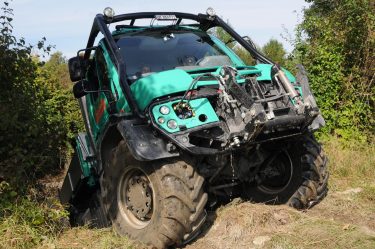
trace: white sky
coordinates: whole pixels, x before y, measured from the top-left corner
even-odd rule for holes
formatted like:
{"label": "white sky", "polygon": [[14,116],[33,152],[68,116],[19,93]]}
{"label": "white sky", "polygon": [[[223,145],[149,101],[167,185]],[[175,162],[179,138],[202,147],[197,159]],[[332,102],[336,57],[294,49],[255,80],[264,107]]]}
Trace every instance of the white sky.
{"label": "white sky", "polygon": [[291,51],[291,45],[282,38],[280,34],[285,34],[284,27],[293,35],[296,24],[300,21],[302,8],[309,5],[303,0],[201,0],[195,2],[191,0],[184,1],[170,0],[135,0],[131,1],[119,0],[59,0],[14,0],[9,4],[14,10],[15,18],[13,22],[14,28],[14,34],[18,37],[24,37],[28,43],[34,43],[43,37],[47,37],[47,43],[56,46],[56,50],[61,51],[67,57],[74,56],[77,50],[85,47],[91,27],[93,19],[97,13],[101,13],[104,8],[108,6],[112,7],[117,14],[148,11],[172,11],[194,13],[205,13],[206,7],[213,7],[218,15],[229,22],[236,31],[242,35],[248,35],[260,46],[264,45],[269,39],[274,38],[282,42],[287,50]]}

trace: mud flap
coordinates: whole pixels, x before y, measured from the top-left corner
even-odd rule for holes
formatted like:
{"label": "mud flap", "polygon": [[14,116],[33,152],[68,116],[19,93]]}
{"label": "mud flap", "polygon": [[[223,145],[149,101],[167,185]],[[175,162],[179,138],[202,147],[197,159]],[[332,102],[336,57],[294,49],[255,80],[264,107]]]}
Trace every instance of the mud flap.
{"label": "mud flap", "polygon": [[78,157],[79,156],[75,153],[71,161],[68,171],[61,188],[59,191],[59,196],[60,200],[63,205],[69,203],[78,185],[81,180],[82,173]]}
{"label": "mud flap", "polygon": [[62,204],[71,203],[73,199],[77,196],[81,195],[82,189],[84,193],[87,188],[92,188],[96,185],[91,172],[91,168],[94,164],[96,160],[92,151],[87,141],[86,137],[86,133],[79,133],[76,139],[77,145],[76,145],[74,154],[70,163],[69,168],[65,177],[62,187],[59,192],[59,197]]}
{"label": "mud flap", "polygon": [[[307,73],[303,65],[299,64],[300,65],[297,65],[298,72],[296,76],[298,82],[301,85],[303,94],[304,102],[306,102],[310,103],[311,107],[315,109],[319,110],[315,99],[310,87],[309,82],[307,75]],[[314,131],[319,129],[324,126],[325,126],[325,121],[320,112],[317,116],[308,127],[309,131]]]}

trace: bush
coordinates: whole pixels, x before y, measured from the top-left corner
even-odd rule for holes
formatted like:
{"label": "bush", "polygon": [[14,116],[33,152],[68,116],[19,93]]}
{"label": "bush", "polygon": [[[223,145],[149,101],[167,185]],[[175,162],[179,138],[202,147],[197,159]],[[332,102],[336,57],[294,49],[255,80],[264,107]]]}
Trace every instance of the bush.
{"label": "bush", "polygon": [[0,244],[5,248],[29,248],[46,241],[50,240],[58,234],[65,228],[67,213],[55,199],[47,198],[41,194],[44,192],[31,189],[26,196],[20,195],[7,183],[3,181],[0,185]]}
{"label": "bush", "polygon": [[83,127],[79,116],[78,105],[71,92],[71,87],[68,83],[68,75],[66,62],[60,53],[54,53],[46,63],[40,61],[35,55],[35,51],[47,56],[53,47],[45,45],[46,39],[44,38],[35,45],[27,45],[25,39],[18,39],[12,35],[13,29],[12,24],[13,14],[8,2],[4,2],[0,19],[0,111],[1,115],[0,126],[0,247],[9,248],[29,248],[51,238],[61,232],[64,227],[64,220],[67,215],[54,196],[48,195],[44,192],[44,188],[38,187],[37,179],[47,174],[59,173],[69,157],[70,145],[76,132]]}
{"label": "bush", "polygon": [[12,9],[8,7],[9,3],[5,2],[2,11],[0,26],[1,35],[0,40],[0,98],[1,102],[0,109],[1,114],[0,125],[0,177],[12,184],[29,182],[41,175],[58,170],[64,165],[73,135],[81,126],[78,116],[78,105],[66,83],[61,84],[61,79],[67,79],[67,71],[65,59],[59,54],[52,55],[49,61],[43,65],[32,53],[36,48],[42,53],[49,53],[53,46],[45,46],[45,37],[36,46],[26,45],[24,38],[18,39],[12,35],[12,23],[13,18]]}
{"label": "bush", "polygon": [[306,0],[312,5],[304,11],[304,19],[297,29],[297,40],[295,54],[300,62],[307,68],[312,88],[327,124],[323,131],[327,134],[334,134],[347,140],[354,139],[363,141],[370,140],[374,133],[374,103],[375,97],[374,76],[375,60],[374,56],[375,38],[375,6],[368,0],[335,0],[331,1],[315,0]]}

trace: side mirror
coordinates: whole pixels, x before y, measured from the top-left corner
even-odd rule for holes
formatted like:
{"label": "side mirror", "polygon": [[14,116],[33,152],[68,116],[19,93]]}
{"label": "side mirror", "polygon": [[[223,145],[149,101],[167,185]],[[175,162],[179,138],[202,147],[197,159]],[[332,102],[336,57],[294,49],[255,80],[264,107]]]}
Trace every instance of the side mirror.
{"label": "side mirror", "polygon": [[70,78],[72,82],[75,82],[82,79],[83,77],[83,71],[81,65],[80,58],[78,57],[71,57],[73,58],[69,59],[68,63]]}
{"label": "side mirror", "polygon": [[75,98],[80,98],[88,94],[88,92],[87,90],[89,86],[88,85],[89,82],[86,80],[81,80],[77,82],[76,82],[74,86],[73,87],[73,93]]}

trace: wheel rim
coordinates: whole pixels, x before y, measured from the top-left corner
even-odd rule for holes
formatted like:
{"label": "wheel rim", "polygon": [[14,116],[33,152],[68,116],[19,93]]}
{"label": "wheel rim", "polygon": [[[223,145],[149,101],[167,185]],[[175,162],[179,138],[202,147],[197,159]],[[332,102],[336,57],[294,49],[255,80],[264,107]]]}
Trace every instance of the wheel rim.
{"label": "wheel rim", "polygon": [[293,164],[288,152],[282,151],[272,157],[262,165],[259,171],[258,176],[260,180],[258,187],[259,190],[268,194],[277,194],[285,190],[289,185],[292,179],[293,173]]}
{"label": "wheel rim", "polygon": [[138,168],[129,168],[123,175],[120,182],[117,195],[118,205],[120,213],[123,217],[128,223],[128,224],[137,229],[141,229],[145,227],[150,223],[153,213],[153,189],[150,181],[145,172]]}

